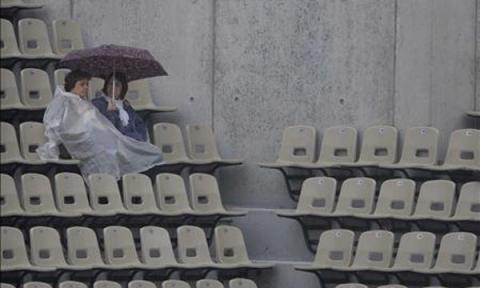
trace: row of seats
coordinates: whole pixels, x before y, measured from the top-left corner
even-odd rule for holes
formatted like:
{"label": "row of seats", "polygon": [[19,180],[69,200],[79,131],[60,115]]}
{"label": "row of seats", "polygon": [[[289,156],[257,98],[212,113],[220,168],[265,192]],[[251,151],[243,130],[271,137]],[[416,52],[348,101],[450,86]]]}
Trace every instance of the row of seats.
{"label": "row of seats", "polygon": [[180,218],[180,223],[185,223],[186,218],[213,217],[228,217],[243,216],[247,212],[239,211],[228,211],[223,207],[216,177],[208,174],[196,173],[189,175],[191,200],[190,206],[184,180],[177,174],[163,173],[156,175],[156,182],[153,187],[150,178],[142,174],[127,174],[122,177],[122,194],[114,177],[107,174],[94,174],[89,176],[88,194],[82,177],[78,174],[65,172],[54,175],[54,190],[48,178],[42,174],[28,173],[21,176],[21,190],[17,191],[13,178],[5,174],[0,174],[1,184],[1,216],[2,223],[15,223],[21,218],[38,223],[44,218],[44,223],[50,223],[53,218],[63,219],[69,223],[81,223],[90,222],[94,226],[102,222],[96,221],[101,217],[114,217],[113,223],[118,223],[120,216],[126,216],[127,220],[136,216],[145,224],[149,216],[155,217],[150,221],[171,217]]}
{"label": "row of seats", "polygon": [[[235,278],[228,281],[228,288],[258,288],[255,282],[251,280],[243,278]],[[196,281],[195,288],[222,288],[226,287],[220,281],[211,279],[204,279]],[[162,282],[161,286],[157,286],[160,288],[191,288],[190,284],[181,280],[168,280]],[[153,282],[143,280],[135,280],[129,282],[127,288],[158,288]],[[117,282],[105,280],[102,280],[94,282],[93,288],[122,288],[122,286]],[[82,282],[72,281],[63,281],[58,286],[58,288],[88,288],[88,286]],[[23,284],[22,288],[53,288],[50,284],[39,282],[28,282]],[[0,288],[16,288],[13,285],[1,283]]]}
{"label": "row of seats", "polygon": [[1,36],[0,40],[2,44],[0,52],[2,61],[11,59],[14,60],[24,60],[26,61],[38,59],[48,59],[53,61],[61,59],[64,55],[73,50],[84,48],[84,44],[79,23],[69,19],[62,19],[54,20],[52,24],[53,30],[53,41],[50,41],[47,26],[43,20],[31,18],[23,18],[18,21],[18,42],[12,23],[5,19],[1,19]]}
{"label": "row of seats", "polygon": [[[53,92],[47,72],[43,70],[34,68],[25,68],[20,73],[20,81],[16,80],[14,73],[10,70],[2,68],[0,70],[2,86],[1,84],[0,110],[4,111],[9,110],[24,110],[28,111],[45,109],[53,97]],[[148,80],[143,79],[129,82],[129,89],[125,97],[136,111],[164,112],[175,111],[176,107],[156,106],[153,102]],[[92,98],[103,88],[104,80],[99,78],[93,78],[90,82],[90,98]],[[54,71],[54,86],[63,86],[65,77],[70,71],[69,69],[58,69]]]}
{"label": "row of seats", "polygon": [[23,8],[27,9],[40,8],[44,6],[46,1],[42,0],[1,0],[0,3],[0,8],[2,9],[17,8]]}
{"label": "row of seats", "polygon": [[315,128],[310,126],[292,126],[285,129],[283,135],[278,160],[272,163],[259,163],[261,167],[280,169],[285,168],[315,169],[338,168],[348,168],[375,167],[389,169],[422,169],[443,171],[448,170],[467,170],[480,171],[480,130],[474,129],[460,129],[451,133],[446,156],[443,163],[439,166],[438,155],[438,141],[439,133],[438,129],[431,127],[411,127],[406,129],[401,157],[397,163],[398,139],[398,129],[391,126],[375,126],[365,129],[359,158],[357,161],[357,131],[354,127],[340,126],[327,128],[324,133],[318,161],[315,161],[315,150],[317,145]]}
{"label": "row of seats", "polygon": [[402,275],[411,275],[402,281],[407,281],[415,279],[412,275],[424,276],[446,274],[456,274],[466,278],[480,277],[480,258],[476,262],[477,248],[477,236],[471,233],[457,232],[445,234],[441,239],[440,246],[436,250],[436,236],[429,232],[410,232],[402,235],[394,258],[394,234],[386,230],[374,230],[361,233],[355,246],[355,232],[345,229],[334,229],[323,232],[320,237],[317,252],[313,263],[306,265],[298,265],[294,267],[298,270],[319,273],[324,281],[329,278],[329,271],[346,275],[356,273],[362,282],[369,283],[381,280],[382,276],[393,274],[402,279]]}
{"label": "row of seats", "polygon": [[29,231],[30,249],[29,254],[22,231],[13,227],[1,226],[1,271],[4,277],[8,277],[7,272],[28,271],[34,273],[50,273],[56,271],[67,271],[71,272],[99,270],[106,271],[139,271],[156,273],[160,270],[179,271],[205,270],[210,271],[225,271],[256,270],[270,268],[274,265],[267,263],[253,262],[249,259],[243,235],[238,227],[223,225],[215,227],[215,261],[212,259],[204,230],[195,226],[185,225],[177,228],[177,259],[174,252],[168,231],[163,228],[155,226],[145,226],[139,229],[140,245],[138,253],[131,229],[121,226],[109,226],[103,229],[103,246],[99,245],[96,233],[91,228],[76,226],[69,227],[66,231],[65,248],[62,244],[60,233],[54,228],[42,226],[32,227]]}
{"label": "row of seats", "polygon": [[313,177],[304,181],[296,211],[286,211],[276,212],[279,216],[297,219],[307,216],[326,218],[333,221],[340,221],[345,217],[355,217],[359,222],[383,219],[391,219],[403,221],[430,222],[430,220],[459,222],[466,221],[480,223],[480,181],[469,182],[461,186],[458,198],[456,196],[456,186],[454,182],[449,180],[432,180],[424,182],[421,186],[417,195],[415,182],[410,179],[390,179],[383,182],[377,198],[376,193],[376,181],[370,178],[362,177],[349,178],[343,182],[338,197],[337,193],[337,180],[330,177]]}
{"label": "row of seats", "polygon": [[[234,159],[222,159],[218,151],[212,129],[208,126],[204,125],[186,125],[187,146],[190,157],[187,156],[184,142],[181,130],[177,125],[170,123],[156,123],[153,128],[153,144],[161,148],[166,165],[180,165],[201,166],[208,165],[225,166],[238,165],[242,164],[242,160]],[[41,145],[47,141],[44,132],[45,129],[43,124],[38,122],[24,122],[19,125],[20,145],[18,145],[17,134],[13,125],[6,122],[0,122],[1,137],[0,142],[1,147],[0,154],[2,164],[17,164],[33,165],[46,164],[47,162],[41,160],[35,150]],[[60,161],[60,164],[74,164],[79,163],[75,160],[67,160],[63,159],[58,161],[51,161],[52,165]]]}

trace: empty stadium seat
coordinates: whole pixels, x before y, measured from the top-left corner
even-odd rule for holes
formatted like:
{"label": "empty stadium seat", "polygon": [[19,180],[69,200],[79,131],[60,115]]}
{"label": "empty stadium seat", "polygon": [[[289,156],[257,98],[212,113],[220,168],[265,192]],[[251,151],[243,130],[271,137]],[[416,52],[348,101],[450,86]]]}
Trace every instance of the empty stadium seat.
{"label": "empty stadium seat", "polygon": [[212,260],[204,231],[198,227],[186,225],[177,228],[178,256],[179,263],[191,269],[207,270],[207,271],[218,267]]}
{"label": "empty stadium seat", "polygon": [[480,130],[474,129],[462,129],[460,130],[456,130],[451,133],[446,156],[443,165],[430,167],[430,169],[443,171],[460,170],[465,170],[480,171]]}
{"label": "empty stadium seat", "polygon": [[73,281],[64,281],[59,284],[58,288],[87,288],[89,287],[85,284],[81,282]]}
{"label": "empty stadium seat", "polygon": [[15,129],[10,123],[4,122],[0,122],[0,159],[3,167],[9,164],[14,165],[23,163],[27,163],[20,154],[20,148]]}
{"label": "empty stadium seat", "polygon": [[44,71],[39,69],[33,68],[26,68],[21,71],[21,98],[22,102],[27,109],[32,110],[41,110],[46,108],[49,103],[52,99],[52,90],[48,74]]}
{"label": "empty stadium seat", "polygon": [[456,206],[455,213],[452,218],[453,221],[480,221],[480,181],[472,181],[464,184],[461,188],[459,196]]}
{"label": "empty stadium seat", "polygon": [[72,214],[91,215],[92,210],[89,204],[86,187],[82,176],[76,173],[65,172],[61,173],[57,173],[54,178],[54,191],[57,207],[57,208],[61,213]]}
{"label": "empty stadium seat", "polygon": [[55,55],[52,51],[47,29],[45,22],[39,19],[29,18],[23,18],[18,21],[19,45],[21,52],[30,59],[48,60],[45,62],[47,63],[50,61],[59,60],[62,56]]}
{"label": "empty stadium seat", "polygon": [[477,236],[471,233],[461,232],[453,232],[447,234],[442,237],[435,264],[433,268],[424,272],[436,274],[441,273],[457,273],[461,274],[465,272],[467,274],[473,271],[476,252],[477,242]]}
{"label": "empty stadium seat", "polygon": [[121,284],[118,283],[113,281],[103,280],[99,280],[101,281],[96,281],[93,286],[93,288],[122,288]]}
{"label": "empty stadium seat", "polygon": [[49,227],[37,226],[30,229],[30,257],[33,265],[44,267],[52,267],[56,269],[62,269],[69,270],[73,267],[69,267],[65,259],[59,233],[56,229]]}
{"label": "empty stadium seat", "polygon": [[52,29],[53,28],[53,49],[56,54],[63,56],[69,52],[75,50],[84,48],[84,44],[79,23],[73,20],[69,19],[57,19],[53,21]]}
{"label": "empty stadium seat", "polygon": [[313,164],[315,159],[316,139],[316,131],[314,127],[308,126],[291,126],[284,129],[278,158],[275,162],[267,163],[259,163],[259,167],[272,168],[285,168],[305,163]]}
{"label": "empty stadium seat", "polygon": [[6,174],[0,174],[0,220],[3,225],[13,225],[16,219],[14,218],[25,214],[25,213],[20,204],[18,194],[15,183],[12,177]]}
{"label": "empty stadium seat", "polygon": [[186,125],[187,145],[190,158],[194,163],[199,164],[209,164],[219,166],[225,166],[240,165],[242,162],[242,160],[234,159],[222,159],[219,154],[217,148],[213,132],[211,128],[207,126],[203,125]]}
{"label": "empty stadium seat", "polygon": [[[5,65],[10,66],[15,63],[15,62],[24,58],[24,56],[20,53],[17,40],[12,23],[7,20],[2,18],[0,21],[0,40],[1,44],[0,53],[2,62],[2,66]],[[2,6],[4,1],[0,1]],[[2,80],[2,85],[4,83]]]}
{"label": "empty stadium seat", "polygon": [[258,288],[255,282],[249,279],[239,278],[234,278],[236,279],[231,279],[229,282],[229,288]]}
{"label": "empty stadium seat", "polygon": [[390,179],[383,182],[381,186],[373,217],[376,218],[387,218],[399,216],[402,217],[407,217],[411,215],[413,211],[415,196],[415,182],[410,179]]}
{"label": "empty stadium seat", "polygon": [[348,216],[367,215],[372,213],[374,202],[376,181],[370,178],[356,177],[354,178],[349,178],[343,182],[334,214],[338,216]]}
{"label": "empty stadium seat", "polygon": [[185,146],[180,128],[176,125],[171,123],[156,123],[153,127],[154,134],[153,141],[154,145],[158,146],[162,151],[165,163],[172,165],[179,165],[183,167],[192,163],[192,161],[186,156]]}
{"label": "empty stadium seat", "polygon": [[52,286],[50,284],[42,282],[36,281],[32,281],[34,282],[29,282],[22,284],[23,288],[52,288]]}
{"label": "empty stadium seat", "polygon": [[224,285],[220,282],[218,280],[208,279],[203,279],[196,282],[196,288],[224,288]]}
{"label": "empty stadium seat", "polygon": [[142,265],[138,257],[132,233],[128,228],[120,226],[110,226],[103,229],[104,241],[104,252],[106,264],[112,267],[126,269],[139,269]]}
{"label": "empty stadium seat", "polygon": [[117,220],[118,214],[125,214],[126,210],[123,205],[119,189],[117,182],[113,176],[108,174],[92,174],[88,176],[89,187],[90,205],[93,210],[92,214],[98,216],[112,216],[115,218],[111,221]]}
{"label": "empty stadium seat", "polygon": [[447,220],[452,214],[452,212],[455,194],[455,183],[448,180],[431,180],[426,182],[421,186],[413,218],[416,219],[430,219]]}
{"label": "empty stadium seat", "polygon": [[54,89],[56,89],[56,86],[60,86],[63,90],[64,89],[65,79],[66,75],[71,71],[70,69],[62,68],[60,69],[56,69],[54,72],[54,82],[55,86]]}
{"label": "empty stadium seat", "polygon": [[103,90],[104,84],[104,80],[100,78],[96,77],[92,77],[90,81],[89,82],[89,91],[90,99],[92,99],[100,95],[102,88]]}
{"label": "empty stadium seat", "polygon": [[162,283],[162,288],[191,288],[191,287],[187,282],[180,280],[168,280],[163,282]]}
{"label": "empty stadium seat", "polygon": [[128,284],[128,288],[157,288],[157,286],[153,283],[149,281],[141,280],[133,280],[135,281],[130,281]]}
{"label": "empty stadium seat", "polygon": [[132,81],[128,83],[129,88],[126,95],[126,98],[128,101],[136,111],[149,113],[154,112],[169,112],[177,110],[175,107],[161,106],[156,106],[153,102],[148,80],[144,79],[138,80]]}
{"label": "empty stadium seat", "polygon": [[[156,201],[151,181],[149,177],[143,174],[127,174],[122,177],[123,194],[123,198],[124,204],[129,213],[133,215],[135,214],[142,215],[161,215],[161,214],[156,204]],[[144,217],[141,218],[145,221]]]}
{"label": "empty stadium seat", "polygon": [[106,266],[103,260],[99,245],[95,231],[90,228],[86,227],[73,226],[66,229],[66,233],[67,253],[70,265],[80,268],[92,270],[95,269],[104,269]]}
{"label": "empty stadium seat", "polygon": [[149,266],[154,269],[163,269],[176,268],[180,267],[175,257],[168,231],[164,228],[153,226],[145,226],[140,229],[141,257],[145,265]]}
{"label": "empty stadium seat", "polygon": [[161,173],[156,176],[155,186],[158,204],[161,211],[168,215],[175,216],[180,216],[184,215],[187,216],[193,214],[193,211],[190,206],[188,201],[187,194],[184,182],[182,177],[178,175],[174,174],[166,173]]}
{"label": "empty stadium seat", "polygon": [[24,109],[22,102],[21,104],[17,83],[15,76],[12,71],[7,69],[1,68],[0,71],[1,82],[0,93],[0,109],[3,113],[7,110]]}

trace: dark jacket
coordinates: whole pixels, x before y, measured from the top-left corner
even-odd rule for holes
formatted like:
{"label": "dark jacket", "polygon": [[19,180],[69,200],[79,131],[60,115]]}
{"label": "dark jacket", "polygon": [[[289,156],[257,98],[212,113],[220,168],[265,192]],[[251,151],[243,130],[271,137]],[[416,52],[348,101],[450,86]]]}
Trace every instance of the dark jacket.
{"label": "dark jacket", "polygon": [[122,102],[125,109],[129,116],[129,121],[127,126],[123,126],[119,114],[119,110],[107,111],[108,103],[104,96],[98,96],[92,100],[92,104],[107,118],[108,118],[121,133],[125,135],[140,141],[147,142],[147,134],[145,124],[144,122],[127,101]]}

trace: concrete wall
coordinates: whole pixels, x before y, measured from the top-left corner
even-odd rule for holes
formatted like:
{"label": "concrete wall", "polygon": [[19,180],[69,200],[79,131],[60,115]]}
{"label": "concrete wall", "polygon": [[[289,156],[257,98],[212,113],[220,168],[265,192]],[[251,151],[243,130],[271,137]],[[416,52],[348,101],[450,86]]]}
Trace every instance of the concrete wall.
{"label": "concrete wall", "polygon": [[299,227],[295,222],[276,217],[273,209],[296,207],[289,198],[279,173],[258,168],[254,163],[275,160],[279,148],[282,130],[289,125],[303,124],[315,126],[320,134],[327,127],[335,125],[351,125],[359,129],[378,124],[396,125],[401,131],[410,126],[431,125],[441,129],[441,158],[451,131],[473,124],[463,116],[464,111],[480,107],[480,13],[479,0],[236,0],[74,0],[67,1],[47,0],[47,8],[21,14],[47,19],[71,17],[81,23],[87,47],[107,43],[138,46],[148,49],[164,66],[170,76],[151,79],[152,91],[158,104],[178,106],[178,112],[159,115],[155,121],[172,121],[179,124],[200,123],[213,125],[221,154],[226,157],[243,157],[247,163],[241,167],[224,169],[218,173],[225,205],[252,209],[248,216],[234,221],[244,232],[251,258],[279,262],[280,266],[260,279],[261,287],[319,287],[315,278],[300,272],[294,272],[290,264],[311,261],[313,257],[305,248]]}

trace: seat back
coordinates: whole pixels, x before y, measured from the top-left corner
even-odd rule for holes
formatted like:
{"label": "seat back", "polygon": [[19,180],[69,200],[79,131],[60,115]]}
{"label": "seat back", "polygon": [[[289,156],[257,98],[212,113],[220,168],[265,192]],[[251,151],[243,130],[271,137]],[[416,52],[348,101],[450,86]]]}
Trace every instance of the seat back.
{"label": "seat back", "polygon": [[371,231],[363,232],[360,236],[357,246],[353,266],[362,268],[363,267],[369,267],[386,268],[391,266],[392,258],[394,243],[394,235],[392,232],[384,230],[373,230]]}
{"label": "seat back", "polygon": [[149,281],[141,280],[133,280],[128,283],[128,288],[157,288],[157,286],[153,283]]}
{"label": "seat back", "polygon": [[120,284],[116,282],[105,280],[99,280],[101,281],[96,281],[93,286],[93,288],[122,288],[121,284]]}
{"label": "seat back", "polygon": [[49,55],[53,54],[48,34],[47,27],[44,21],[39,19],[29,18],[23,18],[18,21],[19,45],[20,49],[22,53],[31,56],[42,56]]}
{"label": "seat back", "polygon": [[26,248],[25,241],[23,234],[21,230],[13,227],[1,226],[0,240],[0,248],[1,252],[0,256],[2,267],[2,269],[8,270],[17,267],[27,267],[31,266],[28,256]]}
{"label": "seat back", "polygon": [[186,190],[184,182],[182,177],[178,175],[169,173],[161,173],[156,176],[156,184],[155,182],[156,190],[157,202],[159,207],[161,211],[169,213],[184,213],[192,211],[189,204]]}
{"label": "seat back", "polygon": [[100,78],[96,77],[92,77],[89,83],[89,91],[90,99],[92,99],[99,95],[104,86],[104,80]]}
{"label": "seat back", "polygon": [[87,288],[89,287],[85,284],[81,282],[73,281],[64,281],[60,283],[58,287],[61,288]]}
{"label": "seat back", "polygon": [[168,162],[172,162],[186,160],[188,159],[186,155],[185,146],[180,128],[176,125],[171,123],[158,123],[153,126],[153,133],[154,135],[153,140],[154,144],[162,150],[164,161]]}
{"label": "seat back", "polygon": [[40,160],[40,158],[36,151],[37,148],[43,144],[46,143],[47,139],[45,135],[45,127],[42,123],[38,122],[22,122],[19,127],[21,148],[22,154],[24,158],[31,161]]}
{"label": "seat back", "polygon": [[[4,58],[15,56],[19,56],[20,52],[18,46],[17,40],[12,23],[6,19],[0,18],[0,44],[1,42],[0,49],[0,53],[3,59]],[[3,81],[2,84],[3,86]]]}
{"label": "seat back", "polygon": [[66,75],[72,71],[69,69],[63,68],[59,68],[61,69],[56,69],[54,72],[54,80],[55,86],[60,86],[63,88],[64,88],[65,80]]}
{"label": "seat back", "polygon": [[187,141],[188,153],[191,159],[198,160],[217,160],[221,158],[218,152],[214,136],[212,129],[208,126],[204,125],[186,125],[186,137]]}
{"label": "seat back", "polygon": [[412,214],[413,210],[415,195],[415,182],[410,179],[389,179],[382,183],[374,214],[380,215],[399,216],[408,216]]}
{"label": "seat back", "polygon": [[400,269],[405,268],[411,270],[415,269],[426,270],[430,269],[433,264],[433,260],[435,249],[435,244],[436,238],[434,234],[429,232],[410,232],[402,235],[395,260],[394,267]]}
{"label": "seat back", "polygon": [[473,219],[480,220],[480,181],[473,181],[464,184],[461,188],[459,197],[457,203],[454,217],[461,219]]}
{"label": "seat back", "polygon": [[215,245],[216,255],[219,263],[230,264],[234,264],[249,263],[251,262],[248,256],[246,246],[242,232],[239,228],[233,226],[221,225],[216,227],[214,235],[215,239]]}
{"label": "seat back", "polygon": [[162,288],[191,288],[191,287],[187,282],[180,280],[168,280],[163,282],[162,283]]}
{"label": "seat back", "polygon": [[120,265],[136,265],[140,264],[134,241],[133,236],[131,232],[128,228],[120,226],[110,226],[105,228],[104,229],[104,246],[105,260],[107,264]]}
{"label": "seat back", "polygon": [[349,178],[343,182],[339,196],[337,205],[335,209],[335,213],[344,214],[342,213],[359,215],[360,214],[370,214],[372,213],[375,195],[375,189],[376,183],[374,179],[363,177],[357,177],[353,178]]}
{"label": "seat back", "polygon": [[278,161],[284,161],[300,163],[313,163],[315,159],[316,139],[316,131],[314,127],[310,126],[291,126],[285,128],[283,132],[278,159]]}
{"label": "seat back", "polygon": [[151,94],[148,80],[144,79],[132,81],[128,83],[129,88],[126,95],[126,98],[131,105],[135,109],[139,107],[154,106]]}
{"label": "seat back", "polygon": [[346,229],[334,229],[323,232],[320,236],[316,254],[314,259],[314,263],[320,265],[327,267],[347,267],[351,265],[354,241],[354,232]]}
{"label": "seat back", "polygon": [[305,180],[302,185],[301,192],[298,203],[297,208],[297,212],[316,213],[332,213],[334,205],[335,199],[337,182],[335,178],[329,177],[313,177]]}
{"label": "seat back", "polygon": [[319,156],[318,163],[332,162],[339,163],[351,163],[356,161],[357,139],[357,131],[354,127],[340,126],[335,127],[330,127],[326,129],[324,133]]}
{"label": "seat back", "polygon": [[215,176],[207,174],[201,173],[194,173],[189,176],[190,183],[190,187],[192,202],[192,206],[194,211],[203,212],[208,212],[225,211],[224,207],[223,207],[217,180]]}
{"label": "seat back", "polygon": [[411,127],[406,129],[403,144],[402,152],[401,157],[399,163],[419,164],[434,165],[437,163],[438,143],[439,132],[438,129],[431,127]]}
{"label": "seat back", "polygon": [[435,269],[444,269],[453,272],[471,271],[473,268],[476,252],[477,238],[474,233],[458,232],[453,232],[444,235],[441,240],[440,246],[435,264]]}
{"label": "seat back", "polygon": [[163,228],[154,226],[145,226],[140,229],[141,255],[143,260],[145,264],[155,266],[169,265],[173,265],[177,264],[171,241],[167,230]]}
{"label": "seat back", "polygon": [[396,128],[391,126],[372,126],[374,127],[369,127],[364,131],[363,136],[362,146],[360,154],[359,161],[380,164],[390,164],[396,162],[397,152],[397,140],[398,132]]}
{"label": "seat back", "polygon": [[31,281],[33,282],[28,282],[24,284],[23,283],[23,288],[52,288],[52,286],[50,284],[42,282],[36,281]]}
{"label": "seat back", "polygon": [[73,20],[69,19],[57,19],[53,21],[53,47],[56,54],[60,55],[64,55],[71,51],[84,48],[84,44],[79,23]]}
{"label": "seat back", "polygon": [[123,195],[124,202],[126,209],[130,211],[143,212],[147,213],[150,212],[157,212],[158,210],[153,190],[152,183],[149,177],[143,174],[127,174],[122,177]]}
{"label": "seat back", "polygon": [[31,251],[30,256],[33,264],[38,266],[47,267],[66,267],[67,265],[66,261],[64,256],[63,249],[58,231],[54,228],[42,226],[37,226],[30,229],[30,247]]}
{"label": "seat back", "polygon": [[[0,83],[2,83],[0,90],[0,109],[6,109],[10,106],[17,107],[21,107],[22,105],[20,98],[17,82],[14,73],[10,70],[2,68],[0,70]],[[2,26],[3,24],[3,18],[2,20]],[[3,51],[2,54],[3,56]]]}
{"label": "seat back", "polygon": [[205,233],[201,228],[193,226],[185,225],[177,228],[178,246],[178,257],[180,263],[189,264],[204,265],[213,264],[210,254],[209,249],[206,238]]}
{"label": "seat back", "polygon": [[6,174],[0,174],[0,214],[3,218],[4,215],[12,214],[15,215],[19,215],[23,214],[23,210],[20,204],[19,198],[15,183],[12,177]]}
{"label": "seat back", "polygon": [[107,213],[124,212],[125,210],[122,202],[120,193],[118,185],[115,179],[112,175],[104,174],[92,174],[87,177],[89,182],[90,204],[94,211],[101,213]]}
{"label": "seat back", "polygon": [[455,194],[455,183],[449,180],[432,180],[430,181],[424,182],[420,189],[419,195],[414,214],[416,216],[423,216],[437,218],[444,218],[451,217],[452,213],[453,205]]}
{"label": "seat back", "polygon": [[104,265],[101,252],[99,246],[98,240],[94,230],[87,227],[74,226],[70,227],[66,230],[67,248],[68,258],[71,265],[78,266],[100,266]]}
{"label": "seat back", "polygon": [[65,172],[61,173],[57,173],[55,176],[55,194],[58,210],[64,213],[86,213],[91,212],[91,208],[89,205],[86,187],[83,179],[81,175],[74,173]]}
{"label": "seat back", "polygon": [[229,282],[229,287],[232,288],[258,288],[255,282],[249,279],[241,278],[234,278],[236,279],[231,279]]}
{"label": "seat back", "polygon": [[32,173],[26,173],[21,176],[22,194],[23,202],[23,206],[26,212],[31,213],[40,214],[38,215],[47,214],[54,214],[58,213],[55,203],[51,186],[49,179],[45,176],[40,174]]}
{"label": "seat back", "polygon": [[224,286],[220,281],[211,279],[203,279],[196,282],[196,288],[224,288]]}
{"label": "seat back", "polygon": [[26,68],[20,71],[21,77],[21,97],[22,103],[26,106],[34,108],[45,108],[49,104],[52,99],[52,90],[48,74],[44,71],[39,69],[33,68]]}
{"label": "seat back", "polygon": [[9,161],[17,160],[21,159],[19,146],[15,129],[10,123],[4,122],[0,122],[0,159],[2,163]]}
{"label": "seat back", "polygon": [[450,138],[444,163],[450,165],[460,165],[480,168],[480,130],[476,129],[460,129],[452,132]]}

